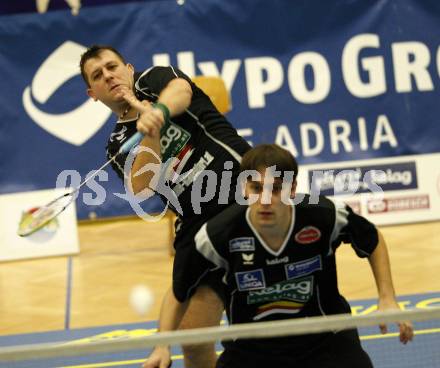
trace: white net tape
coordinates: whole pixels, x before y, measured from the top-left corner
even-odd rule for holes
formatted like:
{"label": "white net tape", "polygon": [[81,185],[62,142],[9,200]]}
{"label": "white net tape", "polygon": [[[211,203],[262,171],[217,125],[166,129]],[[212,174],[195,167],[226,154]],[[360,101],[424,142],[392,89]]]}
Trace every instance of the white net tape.
{"label": "white net tape", "polygon": [[313,317],[307,318],[233,325],[167,332],[161,332],[154,335],[130,339],[90,342],[86,344],[74,344],[70,342],[35,344],[0,348],[0,362],[59,357],[70,357],[83,355],[144,349],[158,345],[175,345],[205,343],[243,338],[265,338],[278,336],[297,335],[362,327],[374,326],[384,323],[391,323],[401,321],[410,321],[415,322],[440,319],[440,308],[432,308],[425,310],[416,310],[381,312],[369,315],[352,316],[347,314]]}

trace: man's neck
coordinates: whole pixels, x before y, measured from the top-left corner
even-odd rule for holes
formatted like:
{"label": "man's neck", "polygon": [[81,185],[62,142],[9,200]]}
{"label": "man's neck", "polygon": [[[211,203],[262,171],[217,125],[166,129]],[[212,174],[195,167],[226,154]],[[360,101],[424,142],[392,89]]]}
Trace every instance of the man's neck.
{"label": "man's neck", "polygon": [[138,115],[137,114],[136,110],[129,105],[128,104],[124,106],[123,109],[119,109],[117,113],[118,119],[120,121],[122,121],[134,118]]}
{"label": "man's neck", "polygon": [[292,219],[291,212],[289,215],[282,219],[282,223],[278,224],[277,226],[271,227],[256,226],[254,222],[255,228],[265,242],[272,250],[277,251],[281,248],[288,234]]}
{"label": "man's neck", "polygon": [[266,243],[272,250],[277,251],[280,249],[284,242],[287,235],[288,229],[288,227],[284,229],[281,229],[277,227],[276,229],[263,229],[257,230],[260,234],[263,239]]}

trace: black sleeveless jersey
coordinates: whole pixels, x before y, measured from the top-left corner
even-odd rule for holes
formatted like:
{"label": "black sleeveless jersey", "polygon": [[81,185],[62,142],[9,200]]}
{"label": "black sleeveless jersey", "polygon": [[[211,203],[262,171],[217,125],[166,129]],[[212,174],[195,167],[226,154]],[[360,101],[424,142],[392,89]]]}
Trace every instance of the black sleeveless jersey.
{"label": "black sleeveless jersey", "polygon": [[[162,128],[160,140],[162,159],[162,163],[168,163],[162,167],[167,190],[158,191],[165,203],[172,196],[178,199],[181,210],[172,205],[176,202],[170,201],[170,208],[186,217],[196,214],[216,213],[219,202],[224,205],[231,202],[234,197],[235,190],[241,156],[250,148],[246,141],[238,135],[236,131],[223,115],[219,113],[207,95],[199,88],[181,71],[171,67],[154,67],[149,69],[141,74],[135,73],[135,93],[138,99],[155,102],[162,91],[173,78],[183,78],[190,83],[193,94],[191,103],[185,113],[174,117]],[[122,121],[118,121],[108,141],[107,154],[109,158],[117,152],[122,144],[136,132],[136,119]],[[198,188],[196,195],[200,192],[205,199],[195,201],[195,207],[191,200],[191,191],[196,178],[205,170],[212,170],[216,176],[215,180],[209,182],[210,188],[202,185],[203,189]],[[124,165],[128,155],[119,155],[117,159],[112,165],[119,177],[124,180]],[[231,177],[230,193],[219,193],[220,182],[223,172],[227,172],[226,177]],[[126,170],[125,176],[129,175],[130,165]],[[169,160],[173,158],[178,159],[177,163]],[[210,190],[213,196],[206,191]]]}
{"label": "black sleeveless jersey", "polygon": [[[337,204],[322,196],[317,204],[309,204],[309,195],[300,203],[292,206],[292,221],[284,242],[278,251],[271,250],[253,227],[249,219],[249,210],[247,206],[233,205],[209,221],[200,229],[195,238],[197,250],[212,263],[225,270],[224,280],[227,290],[226,312],[230,323],[243,323],[343,313],[350,313],[349,305],[338,291],[335,257],[335,250],[343,242],[350,242],[360,258],[369,256],[374,250],[379,240],[375,226],[362,217],[354,214],[350,208],[342,204]],[[269,340],[276,345],[287,343],[290,350],[293,340],[297,346],[304,346],[321,337],[315,335]],[[249,340],[245,343],[255,346],[268,343],[261,340]]]}

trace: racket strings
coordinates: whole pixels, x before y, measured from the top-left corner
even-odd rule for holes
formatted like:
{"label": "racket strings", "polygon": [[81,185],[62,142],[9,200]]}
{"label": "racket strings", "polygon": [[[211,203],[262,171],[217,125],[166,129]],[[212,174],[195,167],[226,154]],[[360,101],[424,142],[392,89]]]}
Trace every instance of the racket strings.
{"label": "racket strings", "polygon": [[67,193],[62,196],[39,208],[33,212],[29,214],[28,220],[21,224],[19,228],[18,234],[21,236],[25,236],[30,234],[45,226],[47,224],[60,213],[74,200],[73,192],[71,193]]}

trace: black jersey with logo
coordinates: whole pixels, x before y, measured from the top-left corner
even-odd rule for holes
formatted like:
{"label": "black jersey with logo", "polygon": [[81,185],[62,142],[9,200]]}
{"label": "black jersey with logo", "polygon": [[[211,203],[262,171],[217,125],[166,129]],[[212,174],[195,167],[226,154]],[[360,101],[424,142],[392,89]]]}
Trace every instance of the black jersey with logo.
{"label": "black jersey with logo", "polygon": [[[310,197],[306,195],[301,203],[292,206],[292,221],[284,242],[278,251],[271,250],[254,228],[249,219],[249,207],[234,205],[212,219],[201,228],[195,237],[197,250],[216,266],[224,269],[227,292],[226,312],[230,323],[244,323],[260,321],[275,320],[344,313],[350,313],[349,305],[338,290],[335,257],[336,248],[343,242],[349,242],[360,257],[368,257],[374,250],[379,240],[375,226],[362,217],[355,214],[349,207],[334,202],[322,196],[317,204],[309,204]],[[235,341],[231,346],[251,346],[258,349],[259,344],[270,344],[274,349],[285,346],[290,352],[293,344],[302,348],[314,343],[324,337],[319,335],[304,336],[264,340]]]}
{"label": "black jersey with logo", "polygon": [[[236,131],[223,115],[219,113],[207,95],[200,89],[181,71],[171,67],[153,67],[142,73],[135,75],[135,94],[141,100],[156,101],[161,92],[173,78],[183,78],[190,83],[193,94],[191,103],[185,113],[174,117],[162,128],[160,141],[162,158],[162,162],[170,164],[163,166],[166,184],[178,199],[183,215],[187,217],[196,214],[217,213],[218,203],[223,204],[229,203],[234,196],[236,179],[242,155],[250,148],[246,141],[238,135]],[[137,132],[135,119],[118,122],[108,141],[107,150],[108,157],[114,155],[125,141]],[[210,189],[214,195],[212,199],[206,192],[206,188],[200,191],[205,198],[210,198],[208,203],[200,201],[200,207],[191,205],[191,190],[195,180],[204,170],[212,170],[217,176],[216,180],[209,183],[217,187]],[[229,193],[219,193],[222,171],[231,172],[225,176],[231,175],[231,189]],[[119,155],[113,166],[119,177],[124,179],[124,165],[128,155]],[[158,192],[165,201],[170,199],[167,191]],[[178,163],[168,160],[177,157]],[[131,168],[130,164],[126,171],[126,176]],[[225,166],[226,160],[231,163]],[[170,207],[178,212],[177,208]]]}

